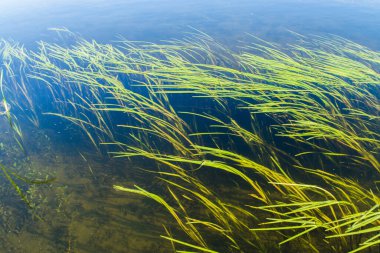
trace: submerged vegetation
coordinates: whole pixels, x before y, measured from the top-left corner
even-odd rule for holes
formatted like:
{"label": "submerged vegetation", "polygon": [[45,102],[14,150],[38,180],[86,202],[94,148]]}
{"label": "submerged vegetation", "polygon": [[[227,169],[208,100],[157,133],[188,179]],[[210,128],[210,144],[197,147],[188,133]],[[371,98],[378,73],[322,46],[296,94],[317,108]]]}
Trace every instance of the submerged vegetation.
{"label": "submerged vegetation", "polygon": [[145,173],[154,174],[160,182],[154,185],[115,185],[113,189],[129,194],[137,194],[155,201],[167,215],[167,223],[163,225],[163,239],[167,240],[175,252],[350,252],[368,251],[380,247],[380,192],[379,135],[380,53],[339,37],[302,36],[297,34],[294,44],[280,45],[251,37],[252,42],[234,50],[226,48],[205,34],[200,33],[183,39],[160,44],[133,42],[122,39],[114,44],[102,44],[77,38],[75,45],[65,46],[40,42],[38,51],[29,51],[18,45],[5,42],[0,46],[3,60],[4,82],[6,89],[3,94],[12,111],[21,114],[38,128],[41,117],[57,116],[77,125],[101,154],[119,158],[126,158],[144,166]]}

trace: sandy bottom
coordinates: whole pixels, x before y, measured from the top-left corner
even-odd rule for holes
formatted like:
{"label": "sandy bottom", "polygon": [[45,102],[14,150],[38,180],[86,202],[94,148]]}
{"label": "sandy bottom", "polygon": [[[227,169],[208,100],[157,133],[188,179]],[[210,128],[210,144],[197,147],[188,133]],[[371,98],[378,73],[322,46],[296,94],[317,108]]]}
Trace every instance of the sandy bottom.
{"label": "sandy bottom", "polygon": [[[0,240],[1,252],[21,253],[76,252],[80,253],[113,252],[168,252],[170,245],[160,238],[163,230],[160,220],[165,218],[166,213],[156,204],[139,196],[114,191],[112,185],[117,184],[128,186],[144,181],[146,185],[152,184],[143,172],[135,167],[128,161],[102,158],[90,151],[79,151],[79,147],[73,141],[70,145],[60,143],[65,139],[53,132],[37,130],[29,134],[26,140],[32,147],[27,159],[21,158],[12,162],[16,169],[22,166],[22,172],[30,177],[36,176],[41,179],[47,174],[57,178],[51,185],[44,185],[24,186],[28,193],[28,198],[37,205],[33,210],[25,208],[26,212],[14,212],[12,218],[19,221],[17,226],[2,224]],[[3,163],[10,163],[9,153],[1,152],[0,157],[4,156]],[[24,205],[15,194],[13,202],[19,202],[16,206]],[[0,135],[0,141],[5,146],[5,142],[10,134],[5,137]],[[13,210],[8,204],[7,210]]]}

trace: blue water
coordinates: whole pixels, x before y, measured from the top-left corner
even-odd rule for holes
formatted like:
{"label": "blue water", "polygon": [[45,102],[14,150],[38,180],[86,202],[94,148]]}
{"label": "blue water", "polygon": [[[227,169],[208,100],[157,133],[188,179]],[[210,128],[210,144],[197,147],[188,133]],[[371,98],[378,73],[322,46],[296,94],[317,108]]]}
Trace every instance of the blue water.
{"label": "blue water", "polygon": [[32,44],[36,41],[41,40],[51,41],[56,39],[48,29],[54,27],[65,27],[87,38],[103,42],[109,42],[115,39],[117,35],[121,35],[131,40],[139,40],[156,41],[176,38],[191,30],[189,26],[198,29],[228,44],[234,44],[237,40],[244,39],[246,33],[250,33],[274,40],[280,40],[284,38],[288,29],[302,34],[331,33],[345,37],[376,49],[380,49],[380,1],[341,1],[285,0],[281,1],[265,0],[241,0],[237,1],[219,0],[202,1],[198,0],[187,1],[181,0],[115,0],[111,1],[101,0],[67,1],[37,0],[16,1],[6,0],[0,2],[0,38],[11,38],[25,44]]}

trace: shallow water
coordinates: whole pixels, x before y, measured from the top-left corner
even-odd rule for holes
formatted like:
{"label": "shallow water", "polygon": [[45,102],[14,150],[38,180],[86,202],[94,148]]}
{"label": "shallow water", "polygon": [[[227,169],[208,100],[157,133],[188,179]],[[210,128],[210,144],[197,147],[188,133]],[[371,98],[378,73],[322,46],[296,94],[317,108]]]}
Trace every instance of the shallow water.
{"label": "shallow water", "polygon": [[[81,252],[85,253],[108,252],[172,252],[172,246],[160,238],[164,231],[162,224],[169,226],[177,224],[173,218],[168,219],[167,210],[154,202],[137,195],[127,194],[115,191],[113,185],[131,187],[135,184],[152,191],[165,192],[157,175],[145,170],[152,168],[153,164],[145,159],[137,161],[126,158],[114,159],[105,151],[95,149],[87,136],[72,123],[44,114],[50,112],[50,102],[45,89],[32,104],[45,108],[38,125],[33,126],[33,112],[26,105],[31,105],[29,101],[17,101],[17,106],[8,107],[17,121],[17,126],[4,116],[6,108],[0,103],[0,163],[17,174],[30,179],[55,179],[49,184],[26,184],[21,180],[16,180],[32,206],[31,208],[23,201],[6,178],[0,177],[0,252],[20,253],[47,252]],[[4,12],[0,16],[0,37],[22,43],[29,49],[36,49],[40,40],[68,46],[73,44],[72,38],[64,33],[57,33],[49,28],[66,28],[82,38],[112,45],[122,37],[132,41],[157,42],[182,38],[189,33],[205,33],[229,48],[240,50],[240,46],[252,40],[251,35],[280,44],[285,44],[294,40],[294,33],[319,35],[334,34],[366,46],[373,50],[380,50],[380,2],[374,1],[245,1],[177,1],[169,0],[139,1],[105,0],[87,1],[59,1],[29,0],[22,3],[11,1],[1,1],[0,8]],[[243,186],[235,188],[241,181],[211,171],[200,176],[217,190],[220,196],[242,203],[248,199],[247,189]],[[217,115],[212,108],[208,112],[207,102],[183,104],[180,96],[172,100],[178,111],[196,111],[198,106],[205,109],[205,113]],[[244,155],[252,151],[221,136],[219,140],[226,150],[237,150]],[[250,126],[249,115],[240,115],[236,108],[243,106],[239,103],[229,110],[245,128]],[[361,172],[353,175],[354,179],[371,184],[378,178],[377,174]],[[124,115],[115,118],[115,125],[127,121]],[[284,247],[282,252],[296,252],[299,248]],[[22,144],[14,127],[22,128]],[[164,152],[170,147],[154,143]],[[37,90],[38,82],[31,82],[32,88]],[[63,91],[59,99],[61,103],[66,97]],[[204,143],[212,145],[213,141],[205,138]],[[265,242],[270,244],[272,239],[269,235]],[[211,240],[213,245],[218,249],[218,243]],[[194,171],[203,167],[202,162]],[[122,75],[115,79],[123,81]],[[121,131],[121,140],[126,133]]]}
{"label": "shallow water", "polygon": [[[12,200],[12,205],[7,205],[3,195],[2,235],[0,243],[3,252],[166,252],[165,247],[160,244],[159,237],[161,228],[158,215],[152,215],[153,205],[133,196],[126,198],[121,194],[117,194],[111,186],[116,183],[137,182],[142,178],[141,172],[132,169],[135,165],[124,161],[112,160],[96,155],[95,151],[76,142],[71,143],[66,141],[59,133],[51,130],[37,130],[23,131],[27,137],[25,141],[27,146],[34,146],[28,149],[28,155],[27,159],[22,155],[15,156],[19,151],[17,145],[13,142],[13,149],[8,147],[6,153],[2,153],[2,162],[6,164],[13,164],[15,170],[25,176],[40,178],[49,175],[56,178],[53,184],[44,186],[34,185],[28,188],[31,199],[36,205],[33,210],[28,210],[11,192],[7,195]],[[12,140],[2,140],[0,142],[10,144]],[[36,215],[40,216],[44,221],[39,220]],[[7,125],[3,120],[1,125]],[[7,134],[5,130],[1,137]],[[91,161],[86,162],[83,157]]]}

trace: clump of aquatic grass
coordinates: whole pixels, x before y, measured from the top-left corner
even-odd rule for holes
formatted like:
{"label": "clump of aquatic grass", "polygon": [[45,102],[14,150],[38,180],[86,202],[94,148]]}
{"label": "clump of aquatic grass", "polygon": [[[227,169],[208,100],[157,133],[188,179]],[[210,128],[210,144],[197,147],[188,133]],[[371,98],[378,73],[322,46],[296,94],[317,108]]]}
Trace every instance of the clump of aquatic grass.
{"label": "clump of aquatic grass", "polygon": [[[170,242],[174,251],[228,252],[271,251],[289,250],[307,252],[355,252],[379,246],[379,191],[376,185],[380,172],[378,157],[380,145],[379,138],[379,75],[380,53],[338,37],[307,37],[292,45],[282,46],[253,38],[254,43],[242,46],[240,53],[228,50],[203,33],[162,45],[122,40],[114,45],[102,44],[81,40],[70,48],[41,42],[39,51],[27,53],[25,74],[30,82],[36,82],[47,91],[56,110],[48,114],[62,117],[79,126],[100,151],[99,144],[113,145],[111,155],[133,159],[145,158],[153,161],[152,173],[156,173],[162,184],[161,194],[148,191],[138,186],[134,188],[115,186],[116,190],[142,195],[155,201],[164,208],[173,221],[164,225],[166,234],[162,237]],[[222,194],[221,185],[206,178],[205,174],[228,176],[237,185],[227,184],[231,192],[241,192],[242,198]]]}
{"label": "clump of aquatic grass", "polygon": [[26,150],[23,143],[23,135],[21,129],[18,124],[17,122],[17,118],[11,113],[11,106],[8,104],[6,96],[4,90],[5,89],[3,83],[3,71],[1,71],[0,74],[0,93],[2,97],[1,102],[3,110],[0,115],[1,116],[5,116],[12,131],[14,138],[18,144],[22,151],[26,152]]}
{"label": "clump of aquatic grass", "polygon": [[12,103],[13,111],[17,110],[23,113],[23,116],[27,118],[34,126],[39,127],[39,122],[37,110],[35,103],[30,94],[36,92],[36,90],[33,85],[26,85],[26,78],[25,73],[28,68],[27,62],[28,56],[25,48],[15,43],[11,43],[4,40],[0,42],[0,52],[2,64],[2,74],[5,88],[2,91],[3,99],[7,98],[10,103]]}
{"label": "clump of aquatic grass", "polygon": [[[48,184],[54,181],[56,179],[54,178],[47,178],[44,180],[37,180],[25,178],[6,168],[4,165],[0,164],[0,169],[2,177],[3,177],[9,182],[16,192],[17,194],[20,198],[29,208],[33,209],[33,205],[35,204],[28,200],[26,193],[23,191],[21,187],[19,182],[25,183],[29,185],[35,185]],[[41,220],[41,217],[37,215],[36,217]]]}

